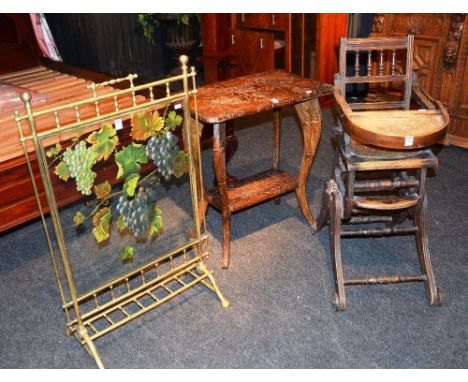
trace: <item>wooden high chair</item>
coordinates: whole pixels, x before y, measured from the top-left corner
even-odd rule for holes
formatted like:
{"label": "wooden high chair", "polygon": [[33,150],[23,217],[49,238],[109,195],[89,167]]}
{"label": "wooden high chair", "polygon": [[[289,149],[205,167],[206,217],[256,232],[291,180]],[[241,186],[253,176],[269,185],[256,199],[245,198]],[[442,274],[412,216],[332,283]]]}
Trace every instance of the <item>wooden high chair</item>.
{"label": "wooden high chair", "polygon": [[[324,189],[321,211],[316,226],[317,231],[330,223],[330,241],[336,288],[334,303],[338,310],[344,310],[346,306],[345,286],[424,281],[429,304],[442,304],[442,296],[435,283],[428,245],[426,183],[427,169],[437,167],[437,159],[427,147],[435,143],[445,135],[449,117],[441,103],[432,99],[418,84],[412,75],[412,59],[413,35],[401,38],[390,38],[340,39],[340,73],[335,75],[335,87],[334,94],[339,118],[334,133],[335,154],[332,175]],[[345,279],[343,271],[341,253],[341,238],[378,236],[415,234],[421,274],[409,275],[374,276],[356,279]],[[346,96],[346,84],[366,84],[383,86],[385,90],[391,87],[400,90],[400,99],[390,99],[386,91],[381,102],[350,102]],[[346,58],[350,50],[354,58],[353,75],[346,74]],[[416,110],[409,110],[412,97],[420,108]],[[361,57],[365,57],[364,64],[361,68]],[[364,229],[361,225],[369,225],[373,227]],[[344,226],[355,226],[351,229],[343,229]]]}

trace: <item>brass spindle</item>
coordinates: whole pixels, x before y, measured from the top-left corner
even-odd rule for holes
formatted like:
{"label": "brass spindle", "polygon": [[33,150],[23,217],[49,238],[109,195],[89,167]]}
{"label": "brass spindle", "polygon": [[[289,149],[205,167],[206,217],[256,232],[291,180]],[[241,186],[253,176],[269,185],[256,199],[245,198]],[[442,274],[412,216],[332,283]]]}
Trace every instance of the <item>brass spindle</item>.
{"label": "brass spindle", "polygon": [[144,270],[140,271],[141,279],[142,279],[142,283],[145,284],[146,282],[145,276],[144,275],[144,271],[142,271]]}
{"label": "brass spindle", "polygon": [[127,287],[128,292],[132,291],[131,290],[130,283],[129,284],[129,279],[127,278],[125,278],[125,280]]}
{"label": "brass spindle", "polygon": [[384,72],[384,51],[382,50],[380,50],[380,54],[379,67],[379,76],[383,76]]}
{"label": "brass spindle", "polygon": [[154,98],[153,87],[149,87],[150,100],[153,101],[154,101]]}
{"label": "brass spindle", "polygon": [[166,96],[169,97],[170,97],[171,93],[170,91],[170,87],[169,83],[166,83]]}
{"label": "brass spindle", "polygon": [[77,121],[78,122],[80,122],[81,121],[80,116],[79,106],[75,106],[75,113]]}
{"label": "brass spindle", "polygon": [[103,315],[106,320],[112,325],[113,325],[115,324],[113,320],[107,315]]}
{"label": "brass spindle", "polygon": [[100,112],[99,103],[97,99],[96,100],[97,96],[96,88],[97,86],[94,82],[86,87],[92,89],[93,95],[94,98],[96,99],[94,103],[95,104],[95,108],[97,117],[101,116],[100,115]]}
{"label": "brass spindle", "polygon": [[56,127],[59,128],[60,128],[60,123],[58,115],[58,112],[56,111],[54,112]]}
{"label": "brass spindle", "polygon": [[159,301],[159,298],[156,296],[150,291],[148,291],[148,293],[156,302]]}
{"label": "brass spindle", "polygon": [[134,78],[138,78],[137,77],[136,75],[129,75],[130,88],[132,89],[132,93],[131,91],[132,97],[132,102],[133,106],[136,106],[136,100],[134,88],[134,84],[133,82]]}
{"label": "brass spindle", "polygon": [[372,59],[371,61],[372,52],[370,51],[368,52],[367,61],[367,76],[371,76],[372,74]]}
{"label": "brass spindle", "polygon": [[130,317],[130,314],[122,307],[117,308],[122,312],[125,316]]}
{"label": "brass spindle", "polygon": [[159,265],[157,264],[155,264],[155,266],[157,278],[160,278]]}
{"label": "brass spindle", "polygon": [[173,256],[170,256],[169,261],[170,259],[170,270],[173,271],[174,269],[173,260]]}
{"label": "brass spindle", "polygon": [[392,75],[395,75],[396,61],[396,49],[393,49],[392,55],[391,72]]}
{"label": "brass spindle", "polygon": [[115,298],[115,292],[113,288],[113,285],[110,285],[109,287],[111,295],[113,300],[115,300],[116,296]]}
{"label": "brass spindle", "polygon": [[95,292],[93,295],[94,302],[97,308],[98,307],[100,306],[97,296],[97,295]]}
{"label": "brass spindle", "polygon": [[119,111],[119,107],[118,100],[116,95],[114,95],[114,101],[115,111],[119,112],[117,111]]}
{"label": "brass spindle", "polygon": [[354,65],[355,72],[355,76],[358,77],[359,77],[360,68],[359,59],[359,55],[360,55],[359,51],[356,51],[355,54],[355,67]]}

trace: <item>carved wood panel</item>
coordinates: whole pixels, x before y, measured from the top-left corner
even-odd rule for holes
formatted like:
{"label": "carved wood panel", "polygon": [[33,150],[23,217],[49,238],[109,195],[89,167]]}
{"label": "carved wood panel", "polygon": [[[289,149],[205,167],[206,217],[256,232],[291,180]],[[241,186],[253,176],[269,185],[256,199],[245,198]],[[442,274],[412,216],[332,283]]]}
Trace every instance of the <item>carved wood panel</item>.
{"label": "carved wood panel", "polygon": [[401,34],[401,33],[408,34],[434,36],[439,37],[441,32],[445,15],[441,14],[395,14],[392,19],[390,33],[394,33]]}
{"label": "carved wood panel", "polygon": [[371,36],[399,36],[410,33],[415,33],[414,69],[421,84],[433,97],[440,100],[448,109],[451,119],[448,130],[449,141],[453,144],[468,148],[468,21],[468,17],[464,14],[444,14],[374,14]]}
{"label": "carved wood panel", "polygon": [[423,87],[429,91],[433,90],[433,84],[434,74],[437,69],[437,53],[439,45],[437,41],[432,40],[418,39],[415,43],[413,55],[413,69],[417,72],[419,81],[423,86]]}

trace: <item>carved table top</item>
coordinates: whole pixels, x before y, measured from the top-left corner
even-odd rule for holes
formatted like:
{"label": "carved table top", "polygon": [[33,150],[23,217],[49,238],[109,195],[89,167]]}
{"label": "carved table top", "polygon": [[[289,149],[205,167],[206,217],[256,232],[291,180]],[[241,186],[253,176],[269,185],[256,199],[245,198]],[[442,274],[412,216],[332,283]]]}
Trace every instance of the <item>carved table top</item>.
{"label": "carved table top", "polygon": [[[302,78],[294,74],[281,70],[273,70],[235,78],[200,87],[197,91],[197,102],[199,121],[207,123],[219,123],[284,106],[291,105],[331,93],[333,86],[306,78]],[[191,101],[193,111],[193,97]]]}

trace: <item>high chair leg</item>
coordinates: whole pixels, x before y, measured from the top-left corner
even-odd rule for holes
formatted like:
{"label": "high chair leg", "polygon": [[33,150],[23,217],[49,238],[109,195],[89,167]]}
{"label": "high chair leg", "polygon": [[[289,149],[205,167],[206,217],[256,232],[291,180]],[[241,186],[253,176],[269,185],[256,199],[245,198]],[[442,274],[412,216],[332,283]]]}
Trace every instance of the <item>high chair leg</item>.
{"label": "high chair leg", "polygon": [[424,194],[422,205],[420,211],[414,217],[415,224],[418,229],[415,235],[416,239],[416,243],[419,260],[422,273],[426,276],[426,280],[424,281],[429,303],[433,305],[441,305],[443,301],[441,291],[436,287],[428,243],[427,226],[427,200]]}
{"label": "high chair leg", "polygon": [[343,211],[343,200],[336,183],[334,180],[330,180],[327,184],[327,188],[326,192],[329,196],[328,205],[330,224],[330,242],[335,282],[335,288],[336,292],[333,301],[335,306],[338,311],[342,311],[346,309],[346,301],[344,280],[341,256],[341,222]]}

